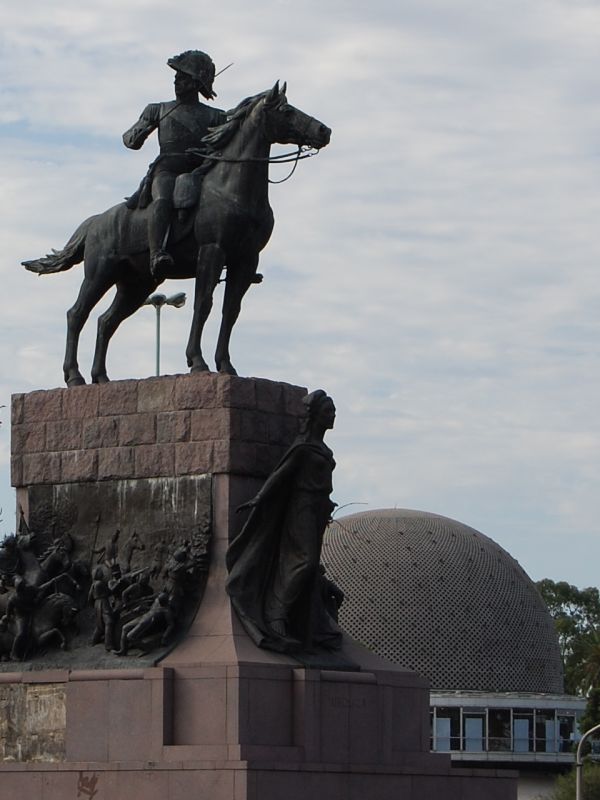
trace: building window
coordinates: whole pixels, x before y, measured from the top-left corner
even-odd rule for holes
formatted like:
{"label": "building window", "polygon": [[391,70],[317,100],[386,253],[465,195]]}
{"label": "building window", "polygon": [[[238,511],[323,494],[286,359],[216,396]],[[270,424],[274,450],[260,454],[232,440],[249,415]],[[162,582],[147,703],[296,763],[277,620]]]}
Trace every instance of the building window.
{"label": "building window", "polygon": [[485,738],[486,734],[485,727],[485,712],[479,712],[463,711],[463,736],[464,744],[463,749],[468,752],[483,752],[485,749]]}
{"label": "building window", "polygon": [[536,710],[535,715],[535,748],[536,752],[540,752],[553,753],[557,752],[557,725],[555,711],[548,711]]}
{"label": "building window", "polygon": [[517,753],[528,752],[533,752],[533,710],[527,709],[514,710],[513,717],[513,751]]}
{"label": "building window", "polygon": [[460,750],[460,709],[439,707],[435,709],[434,720],[434,740],[433,749],[439,752],[448,752],[452,750]]}
{"label": "building window", "polygon": [[558,746],[560,752],[570,752],[573,748],[575,733],[575,714],[559,713],[557,718],[558,734]]}
{"label": "building window", "polygon": [[510,751],[512,746],[511,731],[511,714],[510,709],[502,708],[490,708],[488,714],[489,725],[488,738],[488,750],[498,752],[505,752]]}

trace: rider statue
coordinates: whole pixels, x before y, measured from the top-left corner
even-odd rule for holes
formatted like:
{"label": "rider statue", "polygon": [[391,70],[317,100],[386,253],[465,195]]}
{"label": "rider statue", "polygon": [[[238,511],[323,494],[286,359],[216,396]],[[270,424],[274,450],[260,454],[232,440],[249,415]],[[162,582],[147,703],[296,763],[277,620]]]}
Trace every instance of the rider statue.
{"label": "rider statue", "polygon": [[148,222],[148,237],[151,261],[151,271],[155,277],[161,277],[174,265],[172,257],[166,250],[173,208],[173,193],[177,176],[190,171],[198,165],[198,159],[186,153],[189,148],[198,147],[199,140],[208,133],[208,129],[226,122],[226,113],[199,102],[198,93],[208,100],[212,100],[216,95],[212,88],[215,75],[215,67],[212,60],[206,53],[191,49],[169,59],[166,63],[175,70],[174,84],[176,100],[160,103],[151,103],[145,108],[137,122],[123,134],[123,143],[129,148],[138,150],[150,134],[157,128],[160,148],[160,154],[151,165],[139,189],[126,203],[130,208],[150,206]]}

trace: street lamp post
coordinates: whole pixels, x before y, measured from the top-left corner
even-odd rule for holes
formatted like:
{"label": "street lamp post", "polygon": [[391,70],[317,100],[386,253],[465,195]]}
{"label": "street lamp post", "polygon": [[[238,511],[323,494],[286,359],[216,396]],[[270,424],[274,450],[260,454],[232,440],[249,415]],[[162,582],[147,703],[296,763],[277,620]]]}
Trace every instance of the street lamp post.
{"label": "street lamp post", "polygon": [[150,305],[154,307],[156,312],[156,376],[160,376],[160,316],[162,307],[166,305],[173,306],[176,308],[182,307],[186,301],[186,295],[183,291],[167,298],[164,294],[153,294],[145,300],[144,305]]}
{"label": "street lamp post", "polygon": [[576,770],[576,800],[583,800],[582,793],[582,773],[583,763],[581,756],[582,747],[587,738],[592,734],[600,729],[600,724],[593,727],[584,733],[579,742],[576,753],[576,760],[575,764]]}

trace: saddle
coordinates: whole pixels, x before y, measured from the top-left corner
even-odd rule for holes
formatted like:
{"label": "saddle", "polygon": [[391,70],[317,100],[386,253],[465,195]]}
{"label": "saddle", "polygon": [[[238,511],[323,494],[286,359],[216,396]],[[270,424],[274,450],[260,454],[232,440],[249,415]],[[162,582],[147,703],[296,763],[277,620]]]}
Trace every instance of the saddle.
{"label": "saddle", "polygon": [[[173,196],[174,209],[178,211],[185,210],[195,206],[198,201],[203,178],[212,165],[208,163],[200,166],[189,172],[183,173],[177,176]],[[146,208],[152,201],[151,191],[154,169],[157,163],[158,159],[151,165],[136,191],[129,197],[125,198],[126,205],[130,210]]]}

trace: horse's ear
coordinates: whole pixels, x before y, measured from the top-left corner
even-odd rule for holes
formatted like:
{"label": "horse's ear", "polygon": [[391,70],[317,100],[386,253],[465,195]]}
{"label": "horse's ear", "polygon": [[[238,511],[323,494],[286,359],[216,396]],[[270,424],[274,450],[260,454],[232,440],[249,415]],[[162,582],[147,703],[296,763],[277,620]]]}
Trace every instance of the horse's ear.
{"label": "horse's ear", "polygon": [[278,79],[273,87],[268,93],[265,99],[265,103],[268,107],[268,105],[272,105],[277,103],[279,99],[279,83]]}
{"label": "horse's ear", "polygon": [[284,82],[283,86],[281,88],[280,93],[283,97],[284,96],[286,95],[287,87],[287,82]]}

